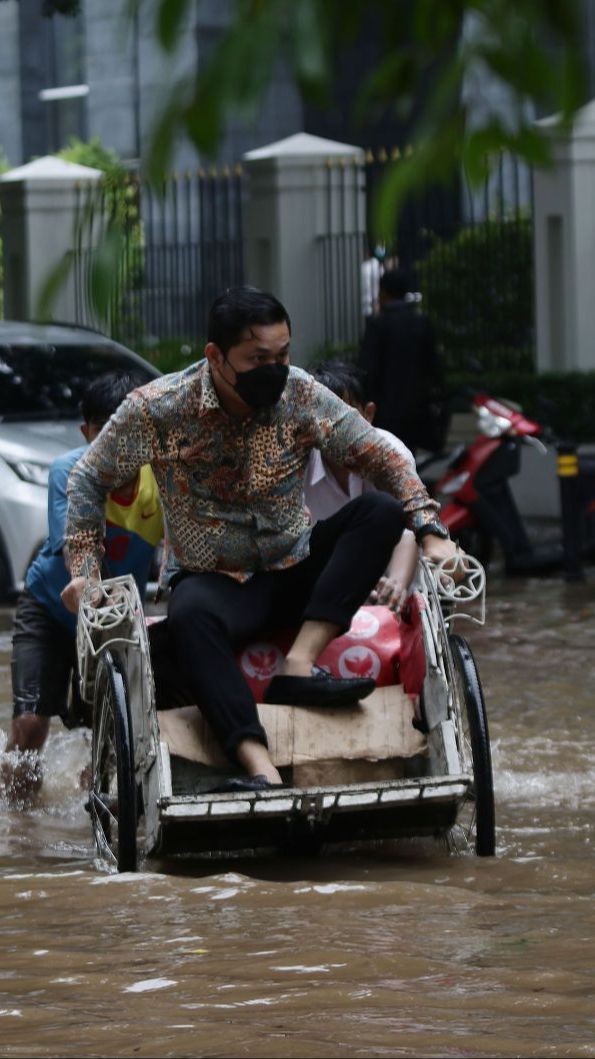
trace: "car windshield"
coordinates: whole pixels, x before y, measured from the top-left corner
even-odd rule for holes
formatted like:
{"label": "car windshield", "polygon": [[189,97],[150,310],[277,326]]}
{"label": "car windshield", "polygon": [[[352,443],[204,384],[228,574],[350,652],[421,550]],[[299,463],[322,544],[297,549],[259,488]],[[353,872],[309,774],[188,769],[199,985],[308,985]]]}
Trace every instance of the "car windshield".
{"label": "car windshield", "polygon": [[136,373],[143,383],[153,378],[154,374],[139,362],[116,349],[104,345],[64,346],[50,346],[0,345],[0,419],[45,418],[77,418],[80,414],[80,401],[88,383],[104,371],[125,370]]}

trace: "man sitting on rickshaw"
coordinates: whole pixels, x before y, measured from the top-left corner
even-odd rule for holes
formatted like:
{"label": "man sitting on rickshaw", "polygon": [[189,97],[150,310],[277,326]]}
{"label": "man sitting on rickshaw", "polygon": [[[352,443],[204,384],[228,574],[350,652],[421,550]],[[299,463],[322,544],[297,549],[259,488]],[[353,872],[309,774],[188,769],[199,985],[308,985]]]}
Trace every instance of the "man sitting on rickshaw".
{"label": "man sitting on rickshaw", "polygon": [[[280,674],[271,680],[265,701],[288,705],[332,706],[353,704],[371,693],[375,682],[367,679],[338,679],[315,669],[315,662],[329,642],[348,628],[355,613],[382,576],[405,526],[411,527],[425,555],[434,562],[455,555],[455,546],[438,518],[439,503],[431,499],[412,466],[365,418],[300,368],[289,367],[290,321],[286,310],[274,296],[246,286],[225,291],[213,304],[209,317],[206,361],[152,382],[131,393],[70,475],[67,535],[72,579],[62,594],[66,606],[76,613],[87,578],[99,578],[102,549],[102,514],[105,494],[149,462],[160,489],[170,550],[163,577],[172,590],[168,608],[168,640],[182,679],[231,759],[238,761],[245,774],[228,789],[265,789],[282,781],[271,759],[253,695],[235,660],[235,646],[278,624],[300,626]],[[355,498],[332,516],[312,526],[304,501],[304,475],[310,452],[315,449],[377,484],[380,491]]]}

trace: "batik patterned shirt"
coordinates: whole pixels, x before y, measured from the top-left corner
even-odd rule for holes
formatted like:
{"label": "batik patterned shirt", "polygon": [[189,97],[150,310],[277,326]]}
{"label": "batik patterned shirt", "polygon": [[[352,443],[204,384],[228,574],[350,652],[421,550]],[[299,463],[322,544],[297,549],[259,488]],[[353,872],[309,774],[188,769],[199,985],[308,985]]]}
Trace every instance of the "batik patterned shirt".
{"label": "batik patterned shirt", "polygon": [[304,478],[309,455],[314,447],[396,497],[403,505],[409,527],[414,530],[435,519],[440,505],[431,499],[412,466],[367,420],[302,369],[291,367],[287,384],[278,405],[243,418],[230,416],[220,404],[206,361],[177,373],[164,376],[130,393],[71,472],[68,488],[69,501],[67,535],[72,575],[97,575],[102,554],[103,520],[106,493],[133,477],[142,464],[150,464],[159,488],[166,526],[168,556],[162,579],[166,582],[181,569],[196,572],[217,571],[244,581],[257,571],[281,569],[303,560],[309,554],[310,519],[304,500]]}

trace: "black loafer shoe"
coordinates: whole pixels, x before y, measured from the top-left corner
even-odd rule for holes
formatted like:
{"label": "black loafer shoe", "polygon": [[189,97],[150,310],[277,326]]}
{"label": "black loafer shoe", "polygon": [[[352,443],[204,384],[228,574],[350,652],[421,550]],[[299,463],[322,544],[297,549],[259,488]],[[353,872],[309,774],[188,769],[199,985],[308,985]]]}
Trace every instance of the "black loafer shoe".
{"label": "black loafer shoe", "polygon": [[252,791],[260,791],[280,789],[285,787],[286,785],[282,783],[278,784],[273,783],[264,776],[259,774],[251,777],[240,778],[236,777],[226,780],[216,787],[210,789],[204,793],[228,793]]}
{"label": "black loafer shoe", "polygon": [[280,675],[273,677],[264,695],[263,702],[271,704],[322,707],[337,707],[353,705],[370,695],[375,689],[375,681],[370,678],[337,678],[319,668],[311,677],[286,676]]}

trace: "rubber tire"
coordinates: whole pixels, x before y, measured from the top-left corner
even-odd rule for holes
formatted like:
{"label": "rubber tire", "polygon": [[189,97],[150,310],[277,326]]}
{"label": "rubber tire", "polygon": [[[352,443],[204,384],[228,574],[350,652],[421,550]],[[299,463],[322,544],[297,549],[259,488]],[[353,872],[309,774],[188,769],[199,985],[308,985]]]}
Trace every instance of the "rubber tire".
{"label": "rubber tire", "polygon": [[[137,789],[134,767],[134,750],[130,716],[128,693],[123,667],[117,656],[106,650],[100,657],[96,677],[93,710],[93,729],[92,774],[90,800],[92,822],[99,854],[105,858],[106,854],[105,842],[111,850],[111,854],[119,872],[134,872],[137,868]],[[107,739],[111,742],[115,764],[117,791],[117,841],[113,838],[108,811],[97,810],[101,790],[96,790],[99,756],[110,749]]]}
{"label": "rubber tire", "polygon": [[449,640],[453,662],[460,676],[464,692],[464,704],[471,748],[476,814],[475,852],[479,856],[494,856],[496,844],[495,821],[495,806],[490,743],[487,717],[482,689],[473,654],[465,638],[457,634],[451,634]]}

